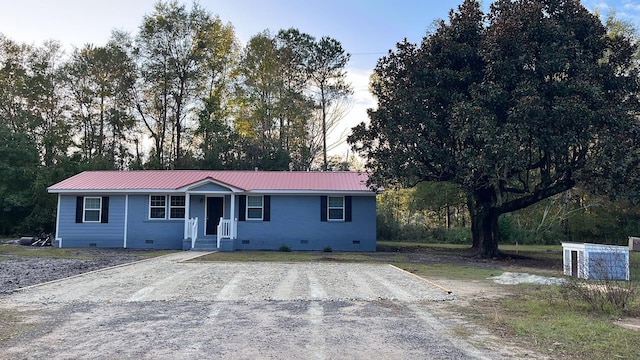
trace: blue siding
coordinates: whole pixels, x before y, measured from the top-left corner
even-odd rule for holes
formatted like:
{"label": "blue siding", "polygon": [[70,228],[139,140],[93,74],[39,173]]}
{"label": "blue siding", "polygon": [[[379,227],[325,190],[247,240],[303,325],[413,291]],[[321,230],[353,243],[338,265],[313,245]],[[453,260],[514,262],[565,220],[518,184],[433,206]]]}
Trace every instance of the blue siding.
{"label": "blue siding", "polygon": [[[271,195],[271,221],[248,221],[238,222],[238,237],[235,241],[235,249],[265,249],[276,250],[285,244],[294,250],[321,250],[328,246],[337,251],[375,251],[376,243],[376,200],[374,196],[352,196],[352,222],[320,221],[320,196]],[[109,223],[75,223],[76,196],[60,195],[60,207],[58,237],[63,238],[63,247],[124,247],[124,229],[125,195],[109,196]],[[149,195],[145,194],[129,195],[127,234],[127,248],[181,249],[184,232],[184,220],[152,220],[148,219],[149,209]],[[198,217],[198,237],[203,237],[205,233],[205,215],[206,199],[205,195],[191,195],[189,213],[191,218]],[[230,217],[231,203],[231,195],[224,195],[224,218],[238,218],[239,202],[236,197],[236,212]]]}
{"label": "blue siding", "polygon": [[626,279],[628,266],[627,259],[623,253],[617,252],[589,252],[589,278],[596,279]]}
{"label": "blue siding", "polygon": [[238,223],[238,238],[235,245],[237,249],[277,249],[286,244],[293,250],[321,250],[328,246],[337,251],[375,251],[376,245],[376,200],[374,196],[352,197],[352,222],[333,221],[321,222],[320,217],[320,196],[297,196],[287,195],[281,196],[271,195],[271,221],[244,221]]}
{"label": "blue siding", "polygon": [[202,191],[211,192],[226,192],[230,191],[230,189],[214,183],[208,183],[197,187],[189,190],[189,191],[194,192]]}
{"label": "blue siding", "polygon": [[184,219],[166,220],[149,220],[149,195],[130,195],[128,213],[129,217],[127,241],[127,247],[132,248],[176,249],[182,249],[182,240],[184,236]]}
{"label": "blue siding", "polygon": [[206,204],[204,195],[191,195],[190,200],[190,207],[189,218],[198,218],[198,237],[202,237],[205,232],[205,208]]}
{"label": "blue siding", "polygon": [[[60,202],[59,227],[57,230],[57,237],[63,238],[62,245],[65,247],[87,247],[91,246],[116,248],[114,247],[123,247],[124,235],[124,219],[125,199],[125,195],[109,196],[109,214],[108,223],[75,223],[76,205],[76,196],[66,195],[60,195]],[[105,195],[90,195],[93,196],[107,196]]]}

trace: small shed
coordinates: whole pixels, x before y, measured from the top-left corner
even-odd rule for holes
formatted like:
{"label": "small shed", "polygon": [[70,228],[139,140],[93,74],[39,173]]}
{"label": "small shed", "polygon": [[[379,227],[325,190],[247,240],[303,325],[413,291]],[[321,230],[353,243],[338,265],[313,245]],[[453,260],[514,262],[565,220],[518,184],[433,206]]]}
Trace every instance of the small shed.
{"label": "small shed", "polygon": [[563,254],[564,275],[588,279],[629,280],[629,247],[586,243],[568,243],[562,242]]}
{"label": "small shed", "polygon": [[629,237],[629,250],[632,251],[640,251],[640,237]]}

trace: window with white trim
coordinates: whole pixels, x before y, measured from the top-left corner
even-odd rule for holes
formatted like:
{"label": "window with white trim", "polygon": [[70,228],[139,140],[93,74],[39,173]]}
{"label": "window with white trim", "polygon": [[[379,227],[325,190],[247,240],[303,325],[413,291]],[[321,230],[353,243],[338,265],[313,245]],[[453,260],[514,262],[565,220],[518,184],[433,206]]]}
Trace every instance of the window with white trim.
{"label": "window with white trim", "polygon": [[83,218],[83,222],[101,222],[101,217],[102,197],[84,197]]}
{"label": "window with white trim", "polygon": [[327,203],[328,220],[333,221],[345,221],[344,213],[345,215],[345,206],[344,197],[333,197],[329,196]]}
{"label": "window with white trim", "polygon": [[170,195],[170,208],[169,212],[170,216],[170,219],[185,219],[185,211],[186,207],[185,196],[178,196]]}
{"label": "window with white trim", "polygon": [[149,210],[149,219],[166,219],[166,196],[162,195],[150,195]]}
{"label": "window with white trim", "polygon": [[263,196],[257,196],[247,195],[246,218],[248,220],[263,220]]}

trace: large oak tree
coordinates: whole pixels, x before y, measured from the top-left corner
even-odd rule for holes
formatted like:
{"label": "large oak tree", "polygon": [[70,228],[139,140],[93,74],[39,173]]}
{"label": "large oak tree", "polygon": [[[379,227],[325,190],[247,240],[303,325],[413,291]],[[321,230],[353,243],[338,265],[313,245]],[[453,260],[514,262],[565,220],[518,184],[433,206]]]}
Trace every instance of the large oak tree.
{"label": "large oak tree", "polygon": [[378,186],[396,182],[414,184],[420,181],[447,181],[459,184],[468,193],[468,204],[472,221],[473,246],[481,257],[498,257],[498,216],[521,209],[580,184],[586,184],[607,193],[619,184],[638,154],[638,73],[634,62],[635,44],[623,34],[611,31],[576,0],[496,0],[487,14],[482,13],[479,1],[467,0],[417,46],[405,41],[378,62],[372,81],[372,91],[378,102],[377,109],[369,110],[370,124],[358,124],[348,141],[367,158],[371,185]]}

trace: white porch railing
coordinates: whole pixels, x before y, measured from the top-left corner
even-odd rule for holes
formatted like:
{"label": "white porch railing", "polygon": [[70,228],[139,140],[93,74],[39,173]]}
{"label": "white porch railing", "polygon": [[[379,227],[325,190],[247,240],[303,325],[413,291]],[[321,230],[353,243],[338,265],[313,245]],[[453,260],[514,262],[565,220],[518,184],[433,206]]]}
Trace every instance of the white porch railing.
{"label": "white porch railing", "polygon": [[235,236],[235,223],[233,220],[220,218],[220,220],[217,229],[217,247],[220,248],[220,243],[221,239],[226,238],[233,239]]}
{"label": "white porch railing", "polygon": [[191,218],[188,220],[187,229],[187,238],[191,238],[191,246],[192,250],[195,246],[195,243],[197,238],[198,226],[198,219],[197,217],[195,218]]}

